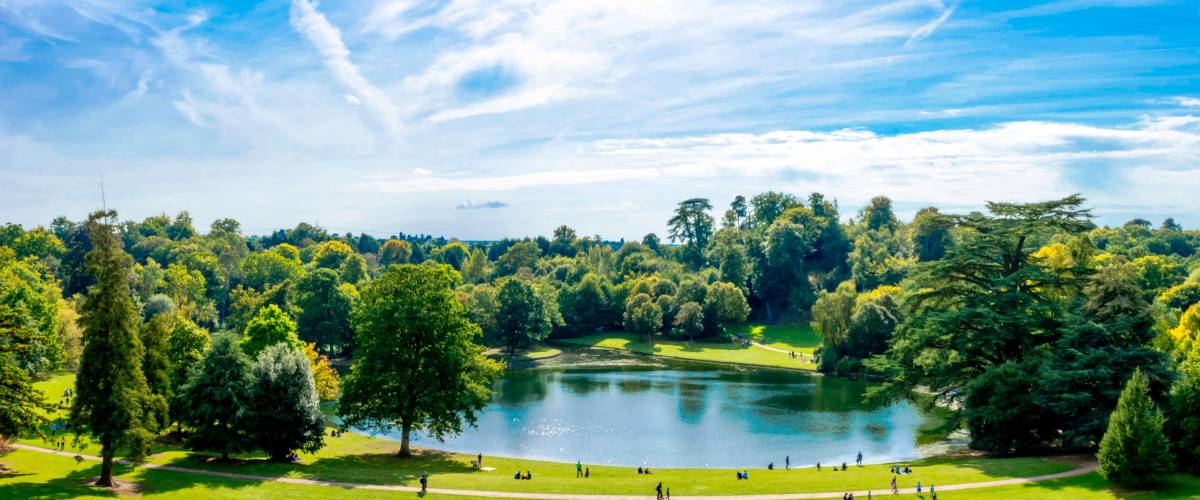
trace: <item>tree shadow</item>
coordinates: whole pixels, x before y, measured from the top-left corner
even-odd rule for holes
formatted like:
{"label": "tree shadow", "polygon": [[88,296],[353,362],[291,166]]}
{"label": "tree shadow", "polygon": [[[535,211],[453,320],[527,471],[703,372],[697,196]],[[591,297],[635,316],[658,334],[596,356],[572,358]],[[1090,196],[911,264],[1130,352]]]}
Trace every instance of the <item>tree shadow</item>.
{"label": "tree shadow", "polygon": [[[100,469],[99,463],[89,467],[76,469],[64,476],[43,481],[33,482],[10,482],[0,485],[0,498],[28,498],[51,499],[66,499],[84,496],[119,497],[118,493],[111,489],[93,486],[89,484],[99,475]],[[34,474],[17,472],[13,475],[4,475],[5,478],[28,476]],[[127,467],[119,470],[129,471]],[[118,468],[113,473],[117,474]]]}
{"label": "tree shadow", "polygon": [[355,483],[415,485],[421,474],[469,473],[478,471],[449,452],[430,450],[416,450],[413,457],[403,458],[394,453],[368,453],[316,458],[308,462],[283,463],[270,461],[264,458],[244,459],[227,462],[213,461],[211,455],[195,453],[176,458],[165,465],[178,467],[261,476],[271,478],[287,476],[293,478]]}

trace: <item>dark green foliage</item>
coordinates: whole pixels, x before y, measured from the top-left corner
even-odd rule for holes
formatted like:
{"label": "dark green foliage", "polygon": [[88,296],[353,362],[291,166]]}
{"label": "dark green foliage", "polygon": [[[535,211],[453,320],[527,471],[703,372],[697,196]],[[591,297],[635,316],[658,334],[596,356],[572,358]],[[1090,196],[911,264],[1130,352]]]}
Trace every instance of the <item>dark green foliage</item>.
{"label": "dark green foliage", "polygon": [[168,413],[165,404],[173,399],[174,395],[170,377],[172,369],[169,354],[169,339],[171,332],[171,316],[160,314],[143,323],[140,332],[142,344],[145,352],[142,363],[142,371],[151,394],[157,396],[164,405],[158,407],[152,416],[156,419],[158,428],[165,428],[169,423]]}
{"label": "dark green foliage", "polygon": [[192,429],[186,443],[189,449],[220,452],[222,459],[228,459],[229,454],[249,450],[252,446],[247,430],[247,412],[254,380],[249,359],[242,350],[236,337],[231,334],[220,334],[213,338],[212,345],[183,391],[183,398],[188,404],[181,420]]}
{"label": "dark green foliage", "polygon": [[35,431],[45,422],[44,413],[50,411],[50,406],[44,402],[42,393],[33,388],[30,375],[17,364],[17,356],[24,350],[31,348],[35,338],[35,328],[28,315],[23,309],[0,304],[0,440],[4,440],[25,432]]}
{"label": "dark green foliage", "polygon": [[1173,466],[1168,443],[1163,431],[1163,416],[1150,397],[1150,380],[1138,369],[1129,380],[1121,394],[1116,409],[1109,418],[1107,429],[1101,442],[1098,457],[1101,475],[1113,482],[1128,486],[1142,486],[1153,483],[1173,470]]}
{"label": "dark green foliage", "polygon": [[170,364],[170,390],[173,397],[169,401],[170,415],[173,420],[180,421],[189,403],[184,396],[185,389],[190,379],[198,368],[208,348],[210,342],[209,333],[186,318],[176,318],[168,340],[167,354]]}
{"label": "dark green foliage", "polygon": [[533,343],[545,339],[548,335],[553,323],[546,313],[546,307],[536,293],[532,285],[526,280],[514,277],[503,280],[499,286],[497,297],[499,308],[496,314],[497,335],[509,354],[513,355],[517,349],[529,347]]}
{"label": "dark green foliage", "polygon": [[868,204],[860,212],[859,217],[861,221],[870,230],[879,230],[894,231],[898,224],[898,221],[892,209],[892,202],[887,196],[877,196],[872,198]]}
{"label": "dark green foliage", "polygon": [[350,298],[342,292],[337,274],[330,269],[317,269],[301,279],[297,286],[297,305],[301,310],[297,322],[299,337],[306,342],[317,343],[318,349],[328,352],[337,352],[350,348],[352,341],[350,323],[351,305]]}
{"label": "dark green foliage", "polygon": [[698,268],[704,264],[704,251],[714,231],[712,216],[708,213],[713,207],[707,198],[692,198],[679,203],[673,216],[667,223],[670,233],[671,240],[684,243],[684,261],[690,263],[694,268]]}
{"label": "dark green foliage", "polygon": [[952,244],[950,229],[954,224],[951,220],[941,215],[935,207],[927,207],[918,211],[912,223],[912,238],[918,260],[923,262],[941,259]]}
{"label": "dark green foliage", "polygon": [[1200,352],[1196,352],[1180,365],[1180,376],[1176,381],[1171,390],[1166,430],[1180,468],[1193,473],[1200,472]]}
{"label": "dark green foliage", "polygon": [[80,309],[80,324],[83,330],[83,350],[70,415],[70,419],[77,432],[89,434],[101,444],[103,461],[99,485],[112,486],[112,465],[117,449],[126,449],[134,459],[144,456],[156,431],[154,411],[166,404],[160,398],[151,394],[142,371],[143,348],[139,334],[140,314],[134,304],[130,289],[132,260],[123,250],[109,220],[115,219],[116,212],[96,212],[89,217],[88,227],[93,249],[86,257],[89,272],[95,277],[96,283],[90,287]]}
{"label": "dark green foliage", "polygon": [[312,453],[323,447],[324,420],[309,361],[303,353],[285,344],[275,344],[265,349],[259,356],[252,369],[253,383],[249,391],[246,426],[250,439],[256,447],[263,449],[273,461],[289,461],[297,451]]}
{"label": "dark green foliage", "polygon": [[619,313],[615,314],[608,302],[609,291],[606,283],[602,281],[594,274],[588,273],[576,285],[567,287],[560,291],[558,298],[558,303],[564,322],[564,329],[573,334],[588,334],[608,326],[621,323]]}
{"label": "dark green foliage", "polygon": [[361,302],[353,317],[356,345],[356,356],[350,375],[345,379],[339,411],[346,424],[384,431],[399,428],[401,432],[401,455],[410,455],[409,440],[412,429],[422,430],[435,438],[460,432],[464,424],[473,424],[478,413],[491,398],[493,384],[502,368],[482,354],[483,348],[474,342],[480,335],[480,329],[468,320],[464,309],[452,292],[460,277],[450,266],[399,265],[391,267],[364,289]]}

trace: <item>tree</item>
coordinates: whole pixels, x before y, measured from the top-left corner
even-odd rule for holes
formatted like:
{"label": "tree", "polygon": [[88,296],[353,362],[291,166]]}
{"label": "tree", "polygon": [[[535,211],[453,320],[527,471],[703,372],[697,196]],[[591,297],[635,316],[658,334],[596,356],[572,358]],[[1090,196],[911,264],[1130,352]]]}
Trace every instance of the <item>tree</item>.
{"label": "tree", "polygon": [[639,293],[631,298],[627,304],[624,316],[624,327],[631,332],[647,335],[647,342],[652,342],[652,334],[662,331],[663,317],[662,308],[647,293]]}
{"label": "tree", "polygon": [[[963,238],[941,259],[921,263],[910,277],[912,293],[905,300],[911,313],[897,330],[885,356],[872,359],[868,364],[875,370],[888,374],[884,383],[869,390],[872,397],[905,397],[919,385],[927,388],[948,406],[969,409],[969,402],[984,399],[971,397],[971,391],[992,392],[985,383],[1004,383],[1004,377],[985,376],[989,370],[1038,352],[1040,347],[1049,347],[1062,336],[1066,313],[1058,291],[1083,287],[1089,275],[1088,269],[1055,270],[1047,267],[1031,255],[1037,250],[1032,241],[1057,233],[1075,234],[1090,227],[1090,215],[1079,196],[1031,204],[988,203],[991,216],[976,213],[949,218],[962,229]],[[982,446],[976,440],[986,432],[971,428],[972,446]],[[1023,450],[987,448],[1000,454]],[[1036,394],[1027,392],[1019,395],[1033,399]],[[1022,404],[1011,400],[1009,406]]]}
{"label": "tree", "polygon": [[285,281],[294,280],[302,274],[303,270],[298,259],[291,259],[277,252],[259,252],[248,255],[241,265],[241,271],[243,275],[243,285],[260,291],[264,291]]}
{"label": "tree", "polygon": [[328,269],[317,269],[300,280],[297,286],[297,306],[301,309],[297,321],[299,338],[306,342],[313,342],[324,352],[336,352],[350,347],[352,340],[350,323],[351,299],[341,291],[337,274]]}
{"label": "tree", "polygon": [[1180,376],[1173,385],[1170,395],[1169,413],[1166,422],[1166,430],[1179,465],[1183,469],[1194,473],[1200,471],[1200,351],[1194,351],[1179,367]]}
{"label": "tree", "polygon": [[884,230],[888,232],[893,232],[896,228],[898,224],[898,220],[892,210],[892,202],[887,196],[876,196],[871,199],[868,204],[860,211],[859,218],[866,226],[868,230]]}
{"label": "tree", "polygon": [[709,286],[704,296],[703,309],[703,317],[705,324],[705,330],[712,335],[719,335],[724,333],[727,325],[744,322],[750,313],[750,308],[740,287],[732,283],[718,282]]}
{"label": "tree", "polygon": [[697,268],[703,265],[704,261],[703,252],[714,232],[713,219],[709,212],[713,207],[707,198],[692,198],[679,203],[673,216],[667,222],[670,236],[672,241],[678,241],[684,243],[684,260],[690,263]]}
{"label": "tree", "polygon": [[918,260],[923,262],[941,259],[952,242],[949,229],[953,226],[952,220],[940,214],[937,208],[928,207],[919,210],[913,220],[911,236]]}
{"label": "tree", "polygon": [[316,268],[323,268],[336,270],[340,270],[347,259],[356,254],[352,248],[344,242],[337,240],[331,240],[320,244],[317,248],[313,257],[313,261]]}
{"label": "tree", "polygon": [[470,255],[470,251],[466,245],[458,241],[452,241],[445,245],[434,250],[431,254],[431,258],[439,262],[450,265],[456,270],[461,270],[465,264]]}
{"label": "tree", "polygon": [[266,452],[272,461],[289,462],[297,450],[314,453],[323,446],[324,418],[320,410],[320,404],[309,361],[303,353],[283,343],[270,346],[260,353],[252,369],[252,383],[247,414],[247,430],[251,441]]}
{"label": "tree", "polygon": [[688,302],[681,305],[675,316],[673,323],[674,328],[672,331],[673,334],[681,337],[686,336],[689,342],[693,340],[694,336],[702,332],[704,327],[704,315],[701,305],[695,302]]}
{"label": "tree", "polygon": [[574,257],[576,253],[575,246],[578,238],[575,230],[567,225],[560,225],[554,230],[549,253],[569,257]]}
{"label": "tree", "polygon": [[464,281],[468,283],[482,283],[486,281],[488,274],[488,258],[481,248],[473,249],[470,257],[461,271]]}
{"label": "tree", "polygon": [[313,380],[319,398],[323,401],[332,401],[336,400],[340,392],[340,380],[337,371],[330,365],[327,357],[318,354],[314,343],[304,343],[304,353],[308,359],[311,367]]}
{"label": "tree", "polygon": [[497,332],[499,339],[505,346],[511,357],[518,348],[527,348],[533,343],[543,340],[549,333],[553,322],[546,315],[546,308],[532,286],[527,280],[513,277],[502,280],[497,293],[499,308],[496,314]]}
{"label": "tree", "polygon": [[1200,348],[1200,304],[1194,304],[1185,311],[1181,316],[1178,325],[1173,328],[1169,331],[1169,336],[1173,342],[1174,352],[1180,357],[1184,356]]}
{"label": "tree", "polygon": [[776,221],[782,214],[788,210],[802,205],[801,201],[793,195],[779,192],[769,191],[754,196],[750,202],[751,207],[750,226],[764,231]]}
{"label": "tree", "polygon": [[183,416],[183,422],[193,428],[186,441],[188,449],[220,452],[222,460],[228,460],[229,454],[251,449],[252,443],[247,432],[247,410],[251,396],[250,389],[254,383],[249,359],[242,350],[234,334],[219,334],[213,338],[212,345],[202,360],[199,368],[191,378],[183,392],[187,406]]}
{"label": "tree", "polygon": [[121,249],[121,243],[110,221],[117,219],[114,211],[100,211],[92,214],[87,223],[93,250],[86,256],[87,268],[97,282],[89,288],[80,310],[84,349],[75,385],[76,396],[71,405],[70,420],[78,433],[87,432],[101,443],[102,469],[96,485],[112,487],[112,468],[117,449],[127,449],[133,459],[144,457],[156,429],[151,413],[156,404],[142,372],[143,347],[139,335],[140,316],[134,304],[130,286],[132,279],[132,258]]}
{"label": "tree", "polygon": [[822,370],[832,370],[836,362],[839,349],[849,336],[854,313],[856,298],[856,289],[853,281],[845,281],[840,284],[833,293],[822,291],[812,307],[812,328],[822,340],[822,345],[820,353],[820,364]]}
{"label": "tree", "polygon": [[389,239],[381,246],[379,254],[380,264],[385,267],[395,264],[401,264],[408,263],[413,254],[412,249],[408,242],[400,240]]}
{"label": "tree", "polygon": [[198,368],[208,348],[210,342],[209,333],[186,318],[176,318],[168,340],[167,355],[170,366],[170,383],[171,393],[175,396],[169,401],[170,417],[177,422],[181,421],[189,402],[184,396],[185,389],[190,378]]}
{"label": "tree", "polygon": [[766,246],[764,254],[756,260],[755,279],[757,286],[756,291],[767,307],[768,319],[774,319],[776,307],[783,309],[790,305],[803,309],[813,302],[813,291],[809,276],[810,270],[807,264],[808,257],[815,253],[819,239],[826,224],[826,220],[816,215],[807,207],[797,206],[781,214],[766,231]]}
{"label": "tree", "polygon": [[145,354],[142,363],[142,371],[151,394],[157,396],[161,405],[151,416],[157,420],[156,428],[164,428],[170,423],[166,404],[174,398],[170,377],[172,367],[169,355],[169,339],[171,332],[171,324],[172,318],[166,314],[158,314],[142,324],[140,334]]}
{"label": "tree", "polygon": [[606,288],[607,284],[600,279],[596,274],[588,273],[574,286],[566,287],[559,293],[558,300],[559,307],[564,320],[565,328],[574,333],[583,334],[591,333],[601,328],[619,322],[613,320],[613,316],[608,305]]}
{"label": "tree", "polygon": [[748,208],[746,198],[741,195],[736,195],[730,206],[730,211],[734,215],[735,227],[738,229],[744,229],[744,225],[748,215]]}
{"label": "tree", "polygon": [[536,267],[537,261],[541,254],[541,250],[535,242],[529,241],[517,243],[508,248],[502,256],[497,260],[496,271],[498,275],[503,276],[514,274],[522,268],[527,268],[532,269]]}
{"label": "tree", "polygon": [[460,432],[464,423],[473,424],[479,412],[491,398],[493,384],[501,372],[501,365],[483,355],[483,348],[475,343],[480,329],[469,321],[461,304],[455,298],[452,290],[460,277],[448,266],[399,265],[391,267],[365,288],[352,320],[357,349],[351,372],[344,382],[339,411],[345,424],[383,431],[401,429],[401,456],[410,456],[409,440],[412,430],[423,430],[434,439]]}
{"label": "tree", "polygon": [[278,306],[271,304],[259,310],[257,314],[247,325],[240,344],[248,356],[255,357],[266,348],[277,343],[286,343],[295,349],[302,349],[302,344],[296,334],[296,325]]}
{"label": "tree", "polygon": [[34,388],[29,374],[18,365],[17,357],[23,350],[30,349],[36,336],[35,328],[26,312],[21,308],[0,304],[0,442],[25,432],[36,431],[45,421],[44,415],[51,411],[51,407],[43,399],[43,394]]}
{"label": "tree", "polygon": [[1116,409],[1109,418],[1108,427],[1100,444],[1098,455],[1101,475],[1113,482],[1129,486],[1141,486],[1152,483],[1174,469],[1168,443],[1163,431],[1163,416],[1150,397],[1149,379],[1138,369],[1133,374],[1119,398]]}

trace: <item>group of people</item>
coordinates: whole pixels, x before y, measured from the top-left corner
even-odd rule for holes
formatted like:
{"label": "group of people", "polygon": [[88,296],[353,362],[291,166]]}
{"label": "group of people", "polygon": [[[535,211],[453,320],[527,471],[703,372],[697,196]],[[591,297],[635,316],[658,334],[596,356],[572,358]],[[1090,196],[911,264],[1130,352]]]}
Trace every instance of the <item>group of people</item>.
{"label": "group of people", "polygon": [[514,473],[514,479],[523,480],[532,480],[532,473],[528,469],[523,475],[519,470]]}
{"label": "group of people", "polygon": [[637,469],[637,474],[651,474],[651,472],[649,468],[644,468],[639,466]]}
{"label": "group of people", "polygon": [[892,470],[893,474],[901,475],[904,474],[912,474],[911,467],[907,466],[902,467],[898,465],[894,465],[896,466],[892,466]]}
{"label": "group of people", "polygon": [[664,494],[664,488],[662,482],[660,481],[655,488],[658,500],[670,500],[670,489],[669,487],[665,489],[665,497]]}
{"label": "group of people", "polygon": [[344,430],[340,429],[335,429],[330,432],[330,436],[333,437],[340,437],[344,432]]}
{"label": "group of people", "polygon": [[[861,451],[858,451],[856,458],[856,464],[859,468],[863,466],[863,455]],[[844,471],[848,470],[847,462],[842,462],[840,469],[836,463],[833,467],[833,471]],[[820,462],[816,462],[816,470],[821,472],[822,467]],[[790,456],[785,458],[785,462],[790,463]]]}
{"label": "group of people", "polygon": [[737,471],[737,479],[740,480],[744,479],[748,480],[749,478],[748,470],[744,470],[746,471]]}

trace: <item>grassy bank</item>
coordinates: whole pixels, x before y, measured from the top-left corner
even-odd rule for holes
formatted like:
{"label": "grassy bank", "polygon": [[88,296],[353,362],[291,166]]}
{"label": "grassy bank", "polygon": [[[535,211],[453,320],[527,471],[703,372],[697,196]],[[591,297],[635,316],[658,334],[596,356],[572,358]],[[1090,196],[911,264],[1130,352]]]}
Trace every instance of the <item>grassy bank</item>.
{"label": "grassy bank", "polygon": [[[743,345],[727,341],[713,342],[694,342],[660,339],[656,339],[653,344],[647,343],[644,337],[624,332],[607,332],[575,338],[558,340],[564,343],[583,346],[626,350],[631,352],[689,360],[778,368],[814,370],[816,366],[811,363],[811,358],[793,358],[786,353],[751,345]],[[765,339],[764,345],[777,349],[811,355],[820,342],[808,326],[780,326],[742,325],[731,331],[753,339]]]}

